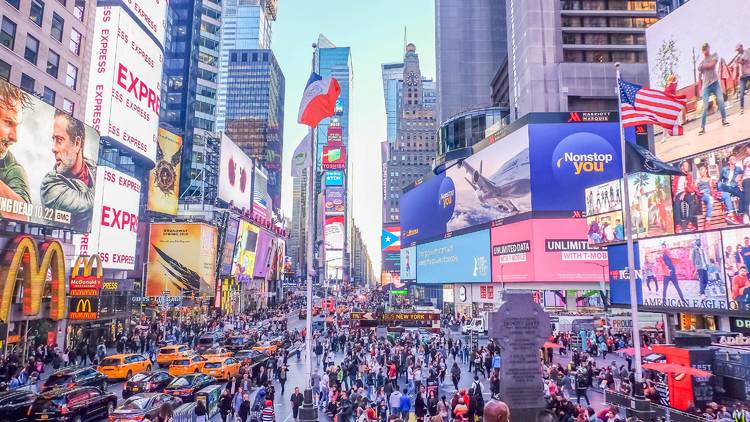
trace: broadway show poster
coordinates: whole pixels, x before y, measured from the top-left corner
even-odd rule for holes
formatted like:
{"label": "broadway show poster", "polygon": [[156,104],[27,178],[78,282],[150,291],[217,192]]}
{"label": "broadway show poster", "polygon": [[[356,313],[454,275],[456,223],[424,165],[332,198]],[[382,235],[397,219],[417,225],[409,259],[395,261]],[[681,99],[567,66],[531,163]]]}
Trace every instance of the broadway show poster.
{"label": "broadway show poster", "polygon": [[671,195],[670,176],[645,173],[628,174],[628,183],[633,234],[638,238],[662,236],[674,233],[673,209]]}
{"label": "broadway show poster", "polygon": [[152,223],[151,225],[147,272],[146,296],[179,296],[183,293],[193,292],[208,296],[214,295],[216,275],[216,263],[217,231],[215,227],[203,224],[177,223]]}
{"label": "broadway show poster", "polygon": [[180,166],[182,149],[182,137],[160,128],[158,132],[157,144],[156,165],[149,175],[148,210],[170,215],[176,215],[178,207],[179,185]]}
{"label": "broadway show poster", "polygon": [[[0,82],[0,218],[66,229],[81,233],[90,231],[95,199],[95,188],[99,142],[99,135],[93,128],[1,79]],[[14,130],[7,130],[7,121],[16,126]]]}
{"label": "broadway show poster", "polygon": [[727,292],[723,267],[723,252],[720,234],[716,232],[704,232],[639,240],[639,249],[642,281],[643,306],[649,308],[665,308],[703,311],[712,310],[728,310]]}
{"label": "broadway show poster", "polygon": [[236,276],[239,281],[253,280],[256,254],[256,249],[259,233],[259,228],[245,220],[241,220],[234,248],[233,264],[231,275]]}
{"label": "broadway show poster", "polygon": [[721,232],[723,248],[724,266],[730,303],[733,309],[738,309],[744,312],[750,311],[750,281],[748,278],[748,268],[750,268],[750,228],[739,228],[731,230],[725,230]]}

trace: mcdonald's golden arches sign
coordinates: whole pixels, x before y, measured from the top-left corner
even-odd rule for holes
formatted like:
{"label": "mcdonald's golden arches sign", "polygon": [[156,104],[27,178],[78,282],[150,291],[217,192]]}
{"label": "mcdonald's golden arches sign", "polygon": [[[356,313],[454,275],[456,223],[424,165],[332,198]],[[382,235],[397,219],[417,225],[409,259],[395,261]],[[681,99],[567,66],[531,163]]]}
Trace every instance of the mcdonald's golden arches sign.
{"label": "mcdonald's golden arches sign", "polygon": [[97,319],[99,302],[99,297],[75,297],[70,299],[70,308],[69,319],[74,320],[93,320]]}
{"label": "mcdonald's golden arches sign", "polygon": [[[76,289],[99,289],[102,287],[103,275],[102,261],[97,253],[88,257],[86,256],[79,256],[75,261],[71,270],[70,281],[70,286],[71,290]],[[95,269],[95,274],[91,274],[93,269]]]}

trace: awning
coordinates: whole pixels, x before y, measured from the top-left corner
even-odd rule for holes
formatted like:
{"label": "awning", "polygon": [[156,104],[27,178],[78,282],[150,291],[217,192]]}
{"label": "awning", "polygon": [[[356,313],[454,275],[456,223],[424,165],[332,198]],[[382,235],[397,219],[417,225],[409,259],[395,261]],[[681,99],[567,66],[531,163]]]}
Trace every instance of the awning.
{"label": "awning", "polygon": [[646,363],[641,366],[645,369],[653,370],[659,372],[670,374],[683,374],[698,377],[709,377],[713,375],[711,372],[691,367],[670,363]]}
{"label": "awning", "polygon": [[562,346],[556,343],[550,342],[545,342],[543,348],[548,349],[558,349],[562,347]]}
{"label": "awning", "polygon": [[[620,349],[615,351],[615,353],[628,355],[629,356],[634,356],[635,354],[636,349],[631,347],[631,348]],[[641,355],[642,357],[651,354],[655,353],[654,351],[646,347],[641,347]]]}

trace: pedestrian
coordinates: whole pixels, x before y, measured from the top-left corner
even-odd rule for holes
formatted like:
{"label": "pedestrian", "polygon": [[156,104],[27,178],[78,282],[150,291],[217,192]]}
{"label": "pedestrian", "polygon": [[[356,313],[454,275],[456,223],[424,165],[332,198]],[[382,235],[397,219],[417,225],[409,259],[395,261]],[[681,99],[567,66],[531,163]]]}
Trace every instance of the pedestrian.
{"label": "pedestrian", "polygon": [[299,409],[303,402],[303,395],[299,392],[299,387],[295,387],[294,391],[291,396],[290,400],[292,408],[292,413],[294,421],[297,422],[298,418]]}
{"label": "pedestrian", "polygon": [[579,404],[581,397],[585,398],[587,405],[590,405],[590,402],[587,393],[588,384],[586,375],[583,371],[579,371],[576,377],[575,381],[576,399]]}
{"label": "pedestrian", "polygon": [[261,422],[275,422],[276,418],[275,417],[275,413],[272,400],[265,400],[265,406],[261,413]]}
{"label": "pedestrian", "polygon": [[251,409],[251,405],[249,395],[246,393],[242,395],[242,401],[239,407],[237,412],[237,416],[241,422],[247,422]]}
{"label": "pedestrian", "polygon": [[403,421],[409,421],[409,415],[411,408],[411,403],[410,399],[408,395],[408,390],[405,388],[400,398],[399,407],[400,414]]}
{"label": "pedestrian", "polygon": [[232,412],[232,395],[229,389],[224,389],[221,396],[220,403],[219,408],[220,406],[220,412],[223,422],[227,422],[228,415]]}
{"label": "pedestrian", "polygon": [[390,413],[391,416],[397,415],[401,414],[400,413],[401,393],[396,386],[390,396],[389,401],[389,405],[391,410]]}
{"label": "pedestrian", "polygon": [[195,408],[194,413],[196,417],[195,421],[198,422],[207,422],[207,410],[205,404],[205,402],[201,400],[198,400]]}
{"label": "pedestrian", "polygon": [[282,365],[279,370],[279,372],[278,377],[281,388],[281,395],[283,396],[285,392],[285,384],[287,380],[287,375],[288,369],[286,365]]}

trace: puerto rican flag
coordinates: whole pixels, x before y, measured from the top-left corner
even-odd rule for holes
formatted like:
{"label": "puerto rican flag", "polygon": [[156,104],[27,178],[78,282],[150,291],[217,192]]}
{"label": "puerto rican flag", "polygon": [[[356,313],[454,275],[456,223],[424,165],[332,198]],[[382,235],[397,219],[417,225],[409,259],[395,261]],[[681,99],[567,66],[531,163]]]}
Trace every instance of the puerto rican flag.
{"label": "puerto rican flag", "polygon": [[316,127],[322,119],[333,116],[336,102],[340,94],[340,87],[338,82],[335,78],[329,77],[321,77],[318,73],[312,72],[305,88],[301,101],[298,114],[298,123],[304,124],[311,127]]}
{"label": "puerto rican flag", "polygon": [[400,226],[387,226],[383,228],[381,239],[382,250],[387,251],[400,251]]}

